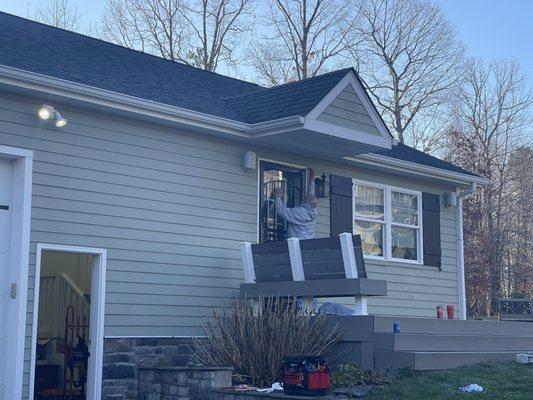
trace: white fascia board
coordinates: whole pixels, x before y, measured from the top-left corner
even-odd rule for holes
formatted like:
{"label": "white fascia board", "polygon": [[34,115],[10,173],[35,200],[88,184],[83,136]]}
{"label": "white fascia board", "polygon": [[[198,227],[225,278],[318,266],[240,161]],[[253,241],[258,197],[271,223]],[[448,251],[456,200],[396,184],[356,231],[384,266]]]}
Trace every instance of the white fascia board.
{"label": "white fascia board", "polygon": [[0,84],[4,84],[68,98],[93,104],[161,119],[173,122],[189,124],[242,137],[251,137],[251,125],[228,119],[164,104],[82,84],[6,66],[0,65]]}
{"label": "white fascia board", "polygon": [[385,156],[376,154],[362,154],[356,156],[348,157],[344,157],[344,159],[355,162],[360,163],[377,166],[384,168],[392,169],[398,171],[407,172],[412,174],[445,180],[457,184],[464,185],[474,183],[482,185],[487,185],[491,184],[490,180],[486,178],[456,172],[429,166]]}
{"label": "white fascia board", "polygon": [[300,129],[304,128],[305,122],[305,118],[300,116],[293,116],[254,124],[251,125],[251,129],[252,133],[251,136],[255,138],[258,137],[268,136]]}
{"label": "white fascia board", "polygon": [[360,131],[346,128],[316,120],[310,120],[306,118],[305,129],[323,133],[334,137],[349,140],[383,148],[390,149],[391,147],[391,140],[380,136],[368,134]]}
{"label": "white fascia board", "polygon": [[40,74],[0,65],[0,84],[4,84],[54,95],[102,106],[160,119],[171,122],[187,124],[236,136],[248,138],[286,132],[303,128],[305,120],[302,116],[293,116],[255,124],[251,124],[215,116],[136,97]]}
{"label": "white fascia board", "polygon": [[[306,117],[307,124],[314,125],[322,131],[327,129],[329,134],[332,130],[342,132],[344,136],[351,135],[351,141],[356,135],[358,141],[390,149],[392,145],[393,138],[380,115],[377,111],[363,86],[352,71],[346,74],[328,94],[310,111]],[[347,86],[352,87],[381,135],[381,137],[374,135],[349,129],[326,123],[317,120],[318,117]]]}

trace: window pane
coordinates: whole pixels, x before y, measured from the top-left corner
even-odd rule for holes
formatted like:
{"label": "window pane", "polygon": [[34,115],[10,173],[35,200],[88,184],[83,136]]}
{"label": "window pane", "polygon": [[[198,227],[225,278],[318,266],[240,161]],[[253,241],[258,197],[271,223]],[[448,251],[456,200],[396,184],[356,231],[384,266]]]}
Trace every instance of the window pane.
{"label": "window pane", "polygon": [[391,229],[392,253],[392,257],[395,258],[411,260],[417,260],[417,230],[415,229],[392,226]]}
{"label": "window pane", "polygon": [[373,219],[384,220],[384,189],[361,185],[356,185],[355,192],[355,212],[356,216],[366,218]]}
{"label": "window pane", "polygon": [[379,223],[366,222],[362,221],[355,221],[355,233],[361,235],[362,247],[364,255],[383,256],[383,225]]}
{"label": "window pane", "polygon": [[392,205],[391,203],[392,219],[393,222],[405,224],[409,225],[418,226],[418,196],[411,194],[403,193],[392,191],[391,193],[391,197]]}

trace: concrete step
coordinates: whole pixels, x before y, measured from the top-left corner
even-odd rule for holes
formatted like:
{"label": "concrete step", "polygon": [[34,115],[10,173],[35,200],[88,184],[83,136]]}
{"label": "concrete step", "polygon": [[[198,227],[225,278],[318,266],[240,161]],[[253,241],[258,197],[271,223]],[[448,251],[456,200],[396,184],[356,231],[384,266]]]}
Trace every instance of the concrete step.
{"label": "concrete step", "polygon": [[496,362],[511,361],[515,360],[517,352],[418,352],[406,352],[383,350],[375,350],[375,368],[384,371],[396,372],[401,368],[410,368],[416,370],[440,370],[452,368],[484,362],[492,361]]}
{"label": "concrete step", "polygon": [[374,332],[393,333],[393,322],[400,322],[400,333],[422,333],[441,334],[464,335],[484,335],[533,337],[533,322],[494,321],[492,320],[449,320],[445,319],[441,320],[429,318],[409,318],[399,317],[373,316]]}
{"label": "concrete step", "polygon": [[472,335],[425,334],[421,334],[401,333],[397,334],[387,333],[376,333],[374,337],[375,339],[375,348],[380,350],[409,351],[459,352],[462,351],[471,352],[482,351],[514,351],[525,350],[533,351],[533,337],[512,336]]}

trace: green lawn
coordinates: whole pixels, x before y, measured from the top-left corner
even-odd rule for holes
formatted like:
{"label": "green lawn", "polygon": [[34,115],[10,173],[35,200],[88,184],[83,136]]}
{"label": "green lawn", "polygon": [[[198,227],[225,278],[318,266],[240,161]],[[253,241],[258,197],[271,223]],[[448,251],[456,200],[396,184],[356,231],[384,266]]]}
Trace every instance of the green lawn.
{"label": "green lawn", "polygon": [[[520,364],[512,362],[507,363],[487,363],[441,371],[428,371],[420,372],[414,371],[406,372],[395,378],[391,384],[378,388],[373,389],[365,399],[394,400],[400,400],[404,399],[413,400],[485,399],[496,400],[533,400],[533,364]],[[462,393],[456,389],[471,383],[476,383],[482,386],[484,390],[482,393]]]}

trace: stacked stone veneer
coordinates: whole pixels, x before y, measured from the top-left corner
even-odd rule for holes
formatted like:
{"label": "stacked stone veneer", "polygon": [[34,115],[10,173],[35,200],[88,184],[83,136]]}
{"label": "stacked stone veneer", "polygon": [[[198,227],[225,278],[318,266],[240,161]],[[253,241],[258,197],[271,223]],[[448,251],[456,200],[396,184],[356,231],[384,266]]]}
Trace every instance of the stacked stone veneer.
{"label": "stacked stone veneer", "polygon": [[102,400],[137,400],[139,396],[139,369],[145,367],[156,367],[185,366],[190,360],[193,341],[189,338],[104,338],[104,351],[102,380]]}
{"label": "stacked stone veneer", "polygon": [[139,400],[202,400],[211,398],[210,389],[217,388],[223,388],[231,386],[232,372],[232,368],[208,367],[141,367],[138,372],[139,384]]}

